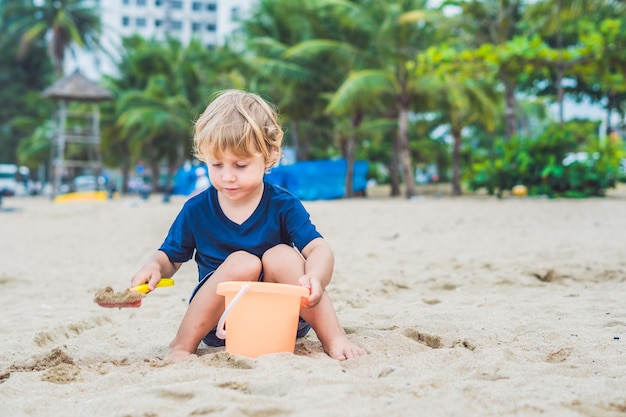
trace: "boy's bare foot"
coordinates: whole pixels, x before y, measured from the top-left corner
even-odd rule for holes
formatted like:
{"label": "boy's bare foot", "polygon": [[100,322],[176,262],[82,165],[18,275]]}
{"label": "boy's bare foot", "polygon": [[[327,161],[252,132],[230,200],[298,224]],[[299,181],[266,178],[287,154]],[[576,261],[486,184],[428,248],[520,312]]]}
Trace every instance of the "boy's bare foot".
{"label": "boy's bare foot", "polygon": [[347,337],[342,335],[337,337],[331,341],[327,345],[323,345],[325,352],[332,358],[341,361],[367,355],[367,352],[363,349],[349,340]]}
{"label": "boy's bare foot", "polygon": [[186,351],[181,349],[171,348],[170,349],[165,359],[166,361],[174,363],[181,362],[187,359],[191,356],[192,353]]}

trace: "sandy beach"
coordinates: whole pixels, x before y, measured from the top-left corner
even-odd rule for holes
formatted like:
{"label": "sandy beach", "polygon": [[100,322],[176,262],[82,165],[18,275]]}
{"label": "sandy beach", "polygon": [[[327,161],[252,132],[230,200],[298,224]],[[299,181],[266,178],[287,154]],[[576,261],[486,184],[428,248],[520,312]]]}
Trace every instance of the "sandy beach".
{"label": "sandy beach", "polygon": [[133,196],[110,201],[55,204],[45,198],[4,198],[0,220],[0,417],[42,416],[53,417],[286,416],[626,416],[626,192],[623,187],[604,198],[578,200],[476,196],[453,197],[430,194],[411,200],[378,196],[345,200],[305,202],[315,224],[336,253],[335,275],[328,289],[349,337],[370,353],[364,357],[339,363],[325,355],[313,332],[296,343],[295,354],[279,353],[254,359],[233,355],[220,348],[200,347],[198,355],[183,363],[167,364],[162,360],[182,318],[197,277],[194,261],[186,263],[175,277],[176,286],[154,290],[136,309],[103,309],[93,302],[94,293],[102,287],[127,288],[131,276],[160,244],[185,199],[179,196],[164,204],[158,195],[144,202]]}

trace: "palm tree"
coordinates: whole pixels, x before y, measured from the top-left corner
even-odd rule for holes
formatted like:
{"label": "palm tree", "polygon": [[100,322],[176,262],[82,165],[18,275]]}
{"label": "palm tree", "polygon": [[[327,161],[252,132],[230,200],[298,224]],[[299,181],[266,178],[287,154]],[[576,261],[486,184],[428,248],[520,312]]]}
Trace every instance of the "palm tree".
{"label": "palm tree", "polygon": [[493,88],[493,83],[477,81],[481,78],[465,74],[449,72],[443,74],[433,75],[427,84],[438,92],[432,95],[436,97],[435,108],[440,112],[441,120],[448,123],[453,140],[452,159],[452,194],[458,196],[462,194],[461,179],[461,148],[463,136],[463,130],[473,124],[480,124],[489,130],[493,130],[495,121],[499,114],[497,105],[499,98]]}
{"label": "palm tree", "polygon": [[[132,162],[141,159],[147,159],[153,174],[160,172],[159,163],[163,158],[175,161],[184,154],[184,149],[188,149],[191,132],[191,106],[181,83],[183,77],[177,76],[177,72],[185,72],[185,65],[189,62],[181,59],[181,44],[174,41],[163,43],[134,36],[123,40],[124,52],[119,67],[119,77],[105,77],[104,83],[114,94],[116,98],[109,112],[105,112],[108,116],[103,122],[102,140],[105,160],[110,163],[122,165],[123,187],[124,193],[129,179]],[[153,187],[157,186],[158,176],[152,175]],[[190,79],[185,82],[193,82],[190,73],[184,73]]]}
{"label": "palm tree", "polygon": [[398,132],[392,145],[397,163],[392,163],[392,195],[399,195],[399,182],[397,178],[397,169],[400,164],[408,198],[416,194],[408,141],[408,112],[416,103],[412,79],[413,73],[407,69],[407,64],[414,59],[421,46],[428,42],[423,25],[416,22],[429,16],[423,12],[416,12],[414,8],[424,7],[427,2],[421,0],[385,2],[365,0],[354,2],[338,0],[319,1],[314,16],[323,22],[323,31],[317,34],[317,38],[300,42],[287,52],[287,56],[312,61],[325,63],[324,74],[329,83],[327,112],[336,116],[349,118],[353,134],[341,134],[341,147],[349,166],[346,187],[346,195],[350,196],[352,192],[350,175],[354,159],[354,153],[359,125],[368,117],[396,117],[398,121]]}
{"label": "palm tree", "polygon": [[463,140],[463,130],[474,124],[484,127],[489,131],[493,131],[499,115],[499,107],[500,99],[494,79],[498,75],[489,67],[479,62],[472,64],[464,61],[461,57],[465,52],[458,53],[452,48],[442,46],[429,49],[420,60],[416,69],[418,73],[423,75],[421,81],[425,88],[432,90],[429,97],[434,99],[431,110],[439,115],[440,121],[449,125],[451,135],[453,139],[452,154],[452,195],[461,195],[461,147]]}
{"label": "palm tree", "polygon": [[288,124],[286,139],[291,141],[299,160],[308,160],[311,155],[311,142],[315,139],[323,138],[328,136],[324,111],[327,102],[323,96],[337,87],[341,76],[333,67],[328,65],[328,57],[302,52],[301,45],[329,35],[328,22],[324,22],[319,17],[313,4],[309,2],[294,2],[290,0],[260,0],[249,19],[245,22],[244,27],[248,38],[246,58],[248,73],[248,88],[265,96],[277,105],[284,123]]}
{"label": "palm tree", "polygon": [[[156,75],[150,78],[149,85],[142,91],[132,90],[122,94],[119,98],[116,109],[119,114],[118,125],[121,136],[128,139],[132,155],[144,155],[148,161],[152,174],[152,188],[156,189],[158,184],[161,160],[177,161],[181,153],[181,148],[188,143],[191,136],[190,109],[189,103],[184,96],[171,94],[167,86],[168,81],[164,75]],[[174,162],[169,166],[176,166]]]}
{"label": "palm tree", "polygon": [[[462,12],[452,21],[455,26],[462,29],[458,41],[461,48],[477,48],[485,44],[490,44],[496,47],[502,47],[516,36],[523,34],[523,28],[522,17],[527,0],[446,0],[441,7],[452,5],[460,7]],[[518,132],[517,121],[518,105],[515,94],[518,81],[516,72],[505,65],[501,65],[498,76],[504,88],[505,120],[506,137],[510,138]]]}
{"label": "palm tree", "polygon": [[353,196],[353,170],[355,158],[355,149],[357,137],[363,133],[360,129],[366,114],[372,115],[377,105],[382,114],[384,107],[381,97],[388,91],[394,89],[394,85],[388,85],[391,81],[387,76],[379,71],[369,70],[353,71],[330,99],[327,109],[331,114],[341,117],[348,117],[350,121],[349,129],[342,137],[342,150],[347,162],[346,188],[346,197]]}
{"label": "palm tree", "polygon": [[[598,0],[591,2],[583,0],[548,0],[530,5],[525,16],[525,21],[529,23],[535,31],[542,35],[559,53],[557,61],[551,68],[554,72],[554,82],[551,86],[556,92],[556,101],[559,106],[559,123],[564,124],[564,103],[565,91],[563,80],[569,74],[565,73],[578,64],[580,60],[566,61],[561,53],[566,49],[579,43],[579,39],[581,20],[585,20],[585,16],[593,16],[593,12],[603,7],[617,12],[622,5],[611,0]],[[589,19],[591,24],[597,25],[596,17]]]}
{"label": "palm tree", "polygon": [[101,30],[100,14],[91,1],[85,0],[43,0],[37,3],[14,0],[5,0],[2,5],[8,22],[8,33],[19,42],[19,56],[25,55],[35,42],[40,39],[48,39],[48,52],[53,62],[56,74],[60,76],[63,72],[63,66],[66,52],[73,44],[81,48],[94,49],[98,47]]}
{"label": "palm tree", "polygon": [[[381,105],[387,106],[387,116],[397,117],[397,133],[394,137],[392,164],[390,171],[392,180],[392,195],[399,195],[399,185],[397,179],[397,169],[399,165],[405,189],[404,195],[409,198],[418,194],[414,183],[409,141],[409,112],[420,111],[424,100],[417,99],[426,91],[420,91],[416,73],[410,69],[419,53],[435,40],[433,26],[428,23],[442,18],[440,15],[426,10],[427,1],[415,0],[413,1],[395,1],[383,3],[375,1],[363,1],[357,22],[363,29],[368,28],[370,38],[368,44],[364,45],[364,54],[369,56],[362,64],[363,68],[358,68],[352,71],[330,101],[329,109],[340,112],[352,106],[355,110],[352,117],[353,121],[362,121],[363,105],[370,110],[382,110]],[[353,149],[353,144],[347,149]]]}
{"label": "palm tree", "polygon": [[166,161],[168,165],[168,177],[172,177],[176,169],[181,166],[184,160],[191,157],[191,141],[193,120],[203,111],[209,97],[213,92],[226,88],[243,88],[242,76],[237,72],[239,62],[227,48],[219,48],[213,51],[206,50],[200,43],[193,41],[185,47],[175,39],[168,39],[164,42],[134,36],[123,40],[124,52],[119,67],[119,75],[115,77],[105,77],[105,85],[116,95],[115,106],[109,109],[110,118],[103,120],[104,128],[102,134],[105,159],[122,166],[124,187],[128,181],[132,162],[146,158],[153,174],[153,188],[157,186],[160,163]]}
{"label": "palm tree", "polygon": [[623,28],[626,20],[626,3],[607,0],[596,5],[597,9],[591,14],[585,17],[595,23],[592,27],[600,33],[604,40],[604,47],[600,57],[595,59],[588,64],[593,70],[578,71],[575,93],[579,96],[588,96],[591,102],[605,103],[606,115],[606,123],[609,128],[614,128],[616,122],[613,117],[613,112],[617,113],[618,119],[617,123],[623,130],[626,126],[626,55],[624,45],[626,41],[626,33]]}
{"label": "palm tree", "polygon": [[31,168],[36,168],[38,162],[27,157],[22,159],[18,150],[23,140],[33,133],[33,127],[38,125],[49,119],[53,108],[52,102],[41,100],[41,91],[52,83],[52,66],[46,55],[46,46],[43,40],[34,43],[30,52],[18,60],[17,53],[18,46],[16,41],[8,36],[9,32],[8,28],[13,21],[14,17],[5,15],[11,11],[7,10],[12,2],[0,1],[0,33],[4,34],[0,39],[0,48],[3,52],[0,58],[0,105],[0,160],[23,164],[27,164]]}

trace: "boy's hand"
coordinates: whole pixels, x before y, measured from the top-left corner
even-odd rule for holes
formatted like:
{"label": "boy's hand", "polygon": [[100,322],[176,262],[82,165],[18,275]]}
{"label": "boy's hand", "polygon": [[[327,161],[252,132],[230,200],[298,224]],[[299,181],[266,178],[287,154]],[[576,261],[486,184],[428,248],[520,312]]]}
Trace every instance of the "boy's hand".
{"label": "boy's hand", "polygon": [[307,308],[313,307],[318,304],[321,299],[324,289],[321,284],[319,280],[309,275],[304,275],[300,277],[298,282],[300,286],[304,287],[309,289],[310,294],[308,298],[302,298],[301,305],[302,307]]}
{"label": "boy's hand", "polygon": [[161,251],[156,251],[148,260],[144,265],[131,279],[131,287],[147,283],[150,291],[154,290],[154,289],[163,276],[171,277],[180,267],[182,263],[171,263],[165,253]]}
{"label": "boy's hand", "polygon": [[159,270],[144,267],[134,275],[131,279],[131,287],[147,283],[150,291],[154,290],[154,289],[161,279],[161,274]]}

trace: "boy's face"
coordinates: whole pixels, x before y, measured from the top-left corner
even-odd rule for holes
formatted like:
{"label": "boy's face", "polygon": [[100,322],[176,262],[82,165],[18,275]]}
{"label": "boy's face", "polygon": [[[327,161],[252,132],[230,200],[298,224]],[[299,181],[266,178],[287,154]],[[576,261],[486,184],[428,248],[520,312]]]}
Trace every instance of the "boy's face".
{"label": "boy's face", "polygon": [[207,161],[208,171],[211,183],[226,199],[233,201],[243,201],[247,198],[262,190],[262,183],[266,167],[264,158],[262,154],[258,153],[250,157],[240,157],[235,155],[229,151],[225,151],[223,155],[220,159],[211,159]]}

